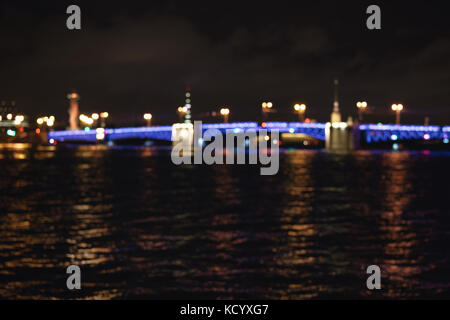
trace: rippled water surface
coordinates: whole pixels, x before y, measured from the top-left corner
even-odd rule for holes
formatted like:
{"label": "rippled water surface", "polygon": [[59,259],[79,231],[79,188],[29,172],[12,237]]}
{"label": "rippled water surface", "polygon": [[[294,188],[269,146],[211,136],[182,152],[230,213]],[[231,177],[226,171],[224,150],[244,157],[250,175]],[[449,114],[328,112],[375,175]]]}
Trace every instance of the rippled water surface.
{"label": "rippled water surface", "polygon": [[[322,151],[284,150],[280,157],[280,173],[275,176],[260,176],[258,166],[174,166],[170,160],[170,150],[158,148],[107,148],[98,146],[65,148],[46,147],[34,148],[24,145],[1,145],[0,153],[0,298],[242,298],[299,299],[322,298],[399,298],[450,297],[450,169],[450,153],[418,152],[378,152],[360,151],[346,155],[332,154]],[[82,291],[67,291],[65,268],[71,264],[80,264],[82,272]],[[365,268],[374,263],[382,268],[382,290],[370,293],[367,289]]]}

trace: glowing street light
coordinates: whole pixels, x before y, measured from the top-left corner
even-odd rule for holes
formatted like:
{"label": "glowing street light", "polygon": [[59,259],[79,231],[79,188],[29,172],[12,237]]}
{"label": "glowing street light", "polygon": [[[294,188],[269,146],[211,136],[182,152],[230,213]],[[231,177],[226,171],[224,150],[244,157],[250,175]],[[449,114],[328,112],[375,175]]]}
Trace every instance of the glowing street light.
{"label": "glowing street light", "polygon": [[393,104],[391,107],[392,110],[396,112],[396,124],[399,125],[400,125],[400,115],[404,108],[405,107],[401,104]]}
{"label": "glowing street light", "polygon": [[7,113],[7,120],[11,121],[13,116],[10,112],[8,115]]}
{"label": "glowing street light", "polygon": [[358,109],[358,114],[359,122],[361,123],[363,119],[363,114],[368,106],[368,103],[365,101],[361,102],[357,102],[356,105]]}
{"label": "glowing street light", "polygon": [[298,113],[299,119],[300,122],[304,122],[304,118],[306,109],[306,105],[304,104],[295,104],[294,107],[294,111]]}
{"label": "glowing street light", "polygon": [[143,117],[147,122],[147,126],[149,127],[151,126],[152,114],[150,113],[145,113],[143,116]]}
{"label": "glowing street light", "polygon": [[179,117],[179,121],[182,122],[183,122],[183,119],[186,114],[188,110],[189,109],[185,106],[180,106],[180,108],[179,106],[177,110]]}
{"label": "glowing street light", "polygon": [[[54,126],[55,122],[55,118],[52,114],[52,116],[48,116],[42,117],[37,118],[36,122],[38,126],[39,127],[45,124],[48,128],[50,128]],[[19,118],[22,119],[22,117]],[[40,128],[39,131],[40,133]],[[17,120],[17,117],[16,118]]]}
{"label": "glowing street light", "polygon": [[262,111],[264,120],[268,119],[267,118],[267,113],[272,112],[273,112],[272,107],[273,109],[273,103],[271,102],[263,102],[261,106],[262,106]]}
{"label": "glowing street light", "polygon": [[79,120],[83,123],[89,126],[91,126],[94,122],[95,121],[91,118],[83,114],[82,113],[79,117]]}
{"label": "glowing street light", "polygon": [[224,118],[224,123],[228,123],[228,118],[230,113],[230,109],[224,107],[220,109],[220,113]]}
{"label": "glowing street light", "polygon": [[16,115],[14,121],[15,125],[20,125],[24,120],[24,116],[22,115]]}
{"label": "glowing street light", "polygon": [[273,105],[273,103],[271,102],[263,102],[262,105],[263,112],[264,111],[268,112],[268,109],[272,109]]}
{"label": "glowing street light", "polygon": [[101,127],[103,127],[103,129],[106,125],[106,120],[109,116],[109,113],[107,112],[102,112],[101,114],[100,112],[101,123]]}

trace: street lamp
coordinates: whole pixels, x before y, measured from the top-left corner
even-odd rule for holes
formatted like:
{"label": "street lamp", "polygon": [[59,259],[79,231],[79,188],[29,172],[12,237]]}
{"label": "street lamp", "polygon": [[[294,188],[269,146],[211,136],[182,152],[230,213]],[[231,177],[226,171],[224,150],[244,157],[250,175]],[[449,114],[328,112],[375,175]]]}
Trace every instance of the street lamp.
{"label": "street lamp", "polygon": [[[44,116],[46,117],[41,117],[36,120],[38,127],[40,127],[45,124],[47,127],[49,129],[54,126],[55,122],[55,117],[53,116]],[[23,121],[23,119],[21,115],[19,119],[18,120],[16,116],[16,121],[19,120]]]}
{"label": "street lamp", "polygon": [[96,124],[100,117],[101,116],[97,113],[93,113],[91,116],[91,120],[92,119],[94,123],[94,127],[96,127]]}
{"label": "street lamp", "polygon": [[50,128],[54,126],[55,121],[55,117],[53,116],[49,116],[51,117],[48,117],[47,123],[46,121],[48,127]]}
{"label": "street lamp", "polygon": [[94,122],[95,121],[91,118],[83,114],[82,113],[79,117],[79,119],[80,121],[88,126],[91,126]]}
{"label": "street lamp", "polygon": [[393,104],[391,108],[392,110],[396,112],[396,124],[399,125],[400,125],[400,115],[404,108],[405,107],[401,104]]}
{"label": "street lamp", "polygon": [[185,105],[184,107],[180,106],[179,108],[178,106],[177,112],[178,110],[179,120],[181,122],[183,122],[183,118],[187,112],[187,108]]}
{"label": "street lamp", "polygon": [[101,114],[100,112],[101,123],[101,127],[103,127],[103,129],[106,125],[106,120],[109,116],[109,113],[107,112],[102,112]]}
{"label": "street lamp", "polygon": [[262,105],[262,111],[264,120],[266,120],[267,116],[267,113],[271,112],[273,107],[273,103],[271,102],[263,102]]}
{"label": "street lamp", "polygon": [[368,106],[368,103],[365,101],[361,102],[357,102],[356,105],[358,109],[358,114],[359,122],[362,123],[363,118],[363,114]]}
{"label": "street lamp", "polygon": [[299,120],[300,122],[304,122],[304,118],[306,109],[306,105],[304,104],[295,104],[294,107],[295,112],[297,112],[299,117]]}
{"label": "street lamp", "polygon": [[220,113],[224,118],[224,123],[228,123],[228,119],[230,112],[229,108],[225,108],[225,107],[220,109]]}
{"label": "street lamp", "polygon": [[149,127],[151,126],[152,114],[150,113],[145,113],[143,117],[147,122],[147,126]]}
{"label": "street lamp", "polygon": [[15,125],[21,125],[21,124],[24,120],[24,116],[22,115],[16,115],[14,121]]}

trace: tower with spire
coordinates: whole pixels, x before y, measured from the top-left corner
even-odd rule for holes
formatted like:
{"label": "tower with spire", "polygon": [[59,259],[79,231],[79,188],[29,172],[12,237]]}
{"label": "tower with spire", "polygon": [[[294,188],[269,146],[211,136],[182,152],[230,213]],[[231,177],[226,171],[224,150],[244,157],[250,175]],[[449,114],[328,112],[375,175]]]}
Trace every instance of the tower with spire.
{"label": "tower with spire", "polygon": [[185,106],[186,110],[184,123],[191,123],[191,96],[190,87],[188,86],[186,87],[185,100]]}
{"label": "tower with spire", "polygon": [[331,123],[341,122],[341,114],[339,110],[339,95],[338,90],[339,80],[336,78],[334,81],[334,96],[333,111],[331,115]]}

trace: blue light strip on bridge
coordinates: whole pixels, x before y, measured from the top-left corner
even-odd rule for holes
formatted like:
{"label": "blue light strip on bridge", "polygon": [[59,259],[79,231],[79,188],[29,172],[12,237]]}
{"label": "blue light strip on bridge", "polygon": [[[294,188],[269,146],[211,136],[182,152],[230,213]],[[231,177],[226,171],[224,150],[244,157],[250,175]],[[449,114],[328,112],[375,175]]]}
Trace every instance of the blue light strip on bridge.
{"label": "blue light strip on bridge", "polygon": [[[367,143],[382,141],[413,140],[447,139],[450,132],[450,126],[441,127],[437,126],[393,125],[361,124],[358,128],[364,132]],[[258,129],[277,130],[281,133],[287,133],[304,134],[318,139],[325,140],[325,133],[326,123],[320,123],[280,122],[265,122],[266,127],[261,127],[255,122],[242,122],[240,123],[225,123],[203,124],[203,130],[216,129],[223,131],[232,130],[236,133],[241,132],[246,129]],[[172,141],[172,126],[160,126],[158,127],[138,127],[111,129],[105,129],[106,140],[135,139],[148,139]],[[92,129],[88,131],[81,130],[67,131],[52,131],[48,133],[48,140],[52,139],[56,141],[77,141],[96,142],[96,130]]]}

